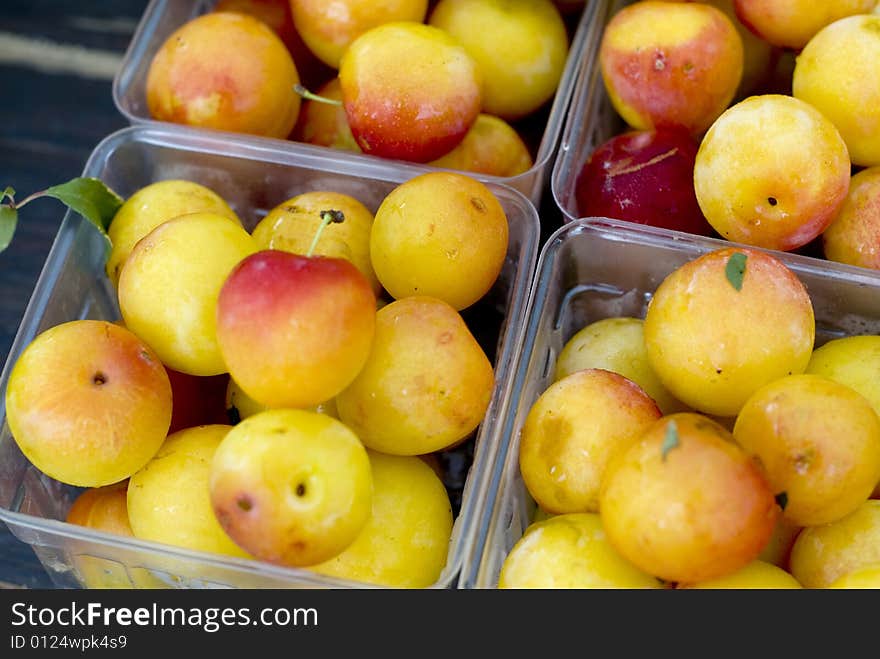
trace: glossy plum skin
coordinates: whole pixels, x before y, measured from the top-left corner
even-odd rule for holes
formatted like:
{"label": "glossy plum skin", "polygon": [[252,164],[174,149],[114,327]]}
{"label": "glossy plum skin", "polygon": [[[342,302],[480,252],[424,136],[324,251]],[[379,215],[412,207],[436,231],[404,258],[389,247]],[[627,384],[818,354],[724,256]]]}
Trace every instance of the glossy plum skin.
{"label": "glossy plum skin", "polygon": [[361,35],[351,45],[340,62],[339,75],[344,107],[352,134],[363,152],[381,157],[416,162],[429,162],[446,154],[460,143],[476,120],[482,105],[482,78],[476,64],[459,42],[439,28],[412,22],[392,22],[374,28]]}
{"label": "glossy plum skin", "polygon": [[150,460],[165,440],[172,413],[172,392],[167,374],[154,350],[130,330],[120,325],[103,320],[81,319],[55,325],[38,334],[16,360],[9,376],[4,399],[8,429],[22,453],[42,473],[63,483],[84,487],[102,487],[128,478]]}
{"label": "glossy plum skin", "polygon": [[290,90],[301,81],[295,62],[283,41],[267,24],[251,15],[231,12],[211,12],[190,20],[170,35],[151,59],[146,80],[146,104],[152,119],[202,128],[207,128],[284,139],[290,134],[297,120],[301,105],[301,98]]}
{"label": "glossy plum skin", "polygon": [[707,4],[643,0],[626,6],[614,15],[605,28],[599,50],[600,70],[609,99],[620,116],[635,130],[668,125],[683,125],[696,137],[703,133],[732,101],[742,79],[744,57],[742,40],[733,23],[721,10]]}
{"label": "glossy plum skin", "polygon": [[368,356],[374,333],[376,299],[370,283],[352,263],[344,259],[316,256],[303,256],[280,250],[261,250],[240,262],[230,274],[220,291],[217,309],[217,336],[220,349],[232,379],[254,400],[268,407],[311,407],[332,398],[348,385],[360,371]]}
{"label": "glossy plum skin", "polygon": [[711,236],[715,233],[704,217],[697,202],[693,184],[693,173],[698,144],[684,128],[664,127],[653,130],[630,131],[614,136],[597,147],[583,166],[576,182],[575,195],[579,216],[608,217],[701,235]]}

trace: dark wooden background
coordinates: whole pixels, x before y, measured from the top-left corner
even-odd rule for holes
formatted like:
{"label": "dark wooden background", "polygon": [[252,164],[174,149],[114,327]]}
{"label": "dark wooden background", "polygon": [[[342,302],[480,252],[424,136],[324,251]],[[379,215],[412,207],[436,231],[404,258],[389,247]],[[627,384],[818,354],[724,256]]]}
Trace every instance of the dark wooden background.
{"label": "dark wooden background", "polygon": [[[104,136],[127,125],[112,101],[112,66],[122,58],[148,2],[144,0],[80,0],[68,3],[62,0],[4,0],[0,5],[0,74],[0,189],[12,185],[19,201],[34,192],[80,175],[91,151]],[[47,198],[37,200],[20,211],[17,232],[10,247],[0,255],[0,357],[4,363],[19,324],[65,210],[61,203]],[[17,540],[0,521],[0,582],[7,587],[49,588],[53,586],[29,546]]]}

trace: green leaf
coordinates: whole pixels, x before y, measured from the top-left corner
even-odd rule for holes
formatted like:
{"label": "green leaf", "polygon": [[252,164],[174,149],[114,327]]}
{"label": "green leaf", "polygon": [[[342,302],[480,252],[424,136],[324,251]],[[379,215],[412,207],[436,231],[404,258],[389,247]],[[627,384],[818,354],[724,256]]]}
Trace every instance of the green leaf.
{"label": "green leaf", "polygon": [[43,195],[57,199],[82,216],[96,227],[105,238],[109,248],[109,238],[106,233],[111,221],[124,200],[97,178],[78,177],[62,184],[48,188]]}
{"label": "green leaf", "polygon": [[788,502],[787,492],[784,491],[779,494],[775,496],[776,502],[784,512]]}
{"label": "green leaf", "polygon": [[746,266],[747,255],[740,252],[736,252],[730,256],[727,262],[725,270],[727,279],[736,290],[740,291],[742,287]]}
{"label": "green leaf", "polygon": [[0,251],[4,251],[13,238],[17,223],[17,210],[8,206],[0,206]]}
{"label": "green leaf", "polygon": [[668,452],[674,448],[679,447],[679,438],[676,425],[674,421],[670,421],[666,428],[666,431],[663,443],[661,449],[662,460],[665,462]]}
{"label": "green leaf", "polygon": [[0,195],[0,202],[1,204],[4,200],[7,196],[10,200],[14,200],[15,190],[9,185]]}

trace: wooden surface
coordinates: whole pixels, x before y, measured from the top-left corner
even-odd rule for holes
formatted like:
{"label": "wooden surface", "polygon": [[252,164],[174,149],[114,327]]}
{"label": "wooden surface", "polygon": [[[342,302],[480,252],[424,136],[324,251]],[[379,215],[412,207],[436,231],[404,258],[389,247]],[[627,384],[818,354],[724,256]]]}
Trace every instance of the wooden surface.
{"label": "wooden surface", "polygon": [[[0,77],[4,96],[0,108],[0,189],[12,185],[19,201],[34,192],[80,175],[91,151],[104,136],[127,125],[112,101],[112,76],[147,5],[147,0],[80,1],[72,3],[61,0],[3,0],[0,27]],[[4,362],[65,209],[57,200],[40,199],[20,210],[17,232],[10,247],[0,255],[0,355]],[[52,584],[29,546],[15,539],[0,521],[0,587],[50,588]]]}

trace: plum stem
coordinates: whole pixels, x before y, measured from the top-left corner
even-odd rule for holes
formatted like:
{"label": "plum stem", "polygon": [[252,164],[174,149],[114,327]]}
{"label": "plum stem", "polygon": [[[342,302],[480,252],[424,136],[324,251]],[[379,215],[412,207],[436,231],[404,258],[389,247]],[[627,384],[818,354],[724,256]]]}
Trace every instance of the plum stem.
{"label": "plum stem", "polygon": [[323,97],[313,93],[300,84],[296,84],[294,87],[294,91],[304,99],[320,102],[331,105],[340,106],[342,105],[342,101]]}
{"label": "plum stem", "polygon": [[0,202],[3,202],[4,199],[8,199],[8,203],[4,204],[3,205],[15,210],[19,210],[32,201],[47,195],[45,190],[32,193],[24,199],[16,203],[14,196],[15,192],[11,187],[7,187],[6,189],[0,192]]}
{"label": "plum stem", "polygon": [[306,257],[311,257],[324,230],[330,223],[341,223],[344,221],[345,217],[343,212],[339,210],[324,210],[320,212],[321,222],[317,230],[310,246],[306,254]]}
{"label": "plum stem", "polygon": [[45,191],[41,191],[33,193],[21,201],[16,203],[13,198],[9,195],[10,205],[13,209],[19,210],[27,204],[32,201],[41,197],[45,196]]}

